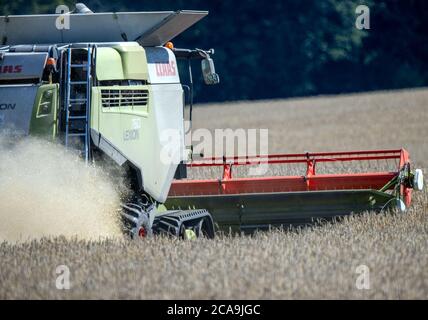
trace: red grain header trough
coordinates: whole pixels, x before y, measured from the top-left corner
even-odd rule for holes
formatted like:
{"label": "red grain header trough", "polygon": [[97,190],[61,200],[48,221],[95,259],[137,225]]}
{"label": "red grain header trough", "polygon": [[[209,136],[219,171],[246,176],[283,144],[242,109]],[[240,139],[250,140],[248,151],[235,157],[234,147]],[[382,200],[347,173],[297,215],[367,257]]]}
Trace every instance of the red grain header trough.
{"label": "red grain header trough", "polygon": [[[378,211],[397,206],[403,211],[410,205],[412,189],[422,189],[423,185],[422,171],[418,169],[412,172],[408,152],[403,149],[393,150],[309,153],[299,154],[282,154],[241,158],[237,157],[227,158],[210,158],[188,163],[188,170],[210,170],[221,167],[221,178],[177,180],[172,185],[167,203],[168,208],[206,208],[211,212],[215,221],[221,226],[243,231],[266,228],[270,225],[304,224],[319,219],[323,219],[371,210]],[[263,164],[268,165],[268,176],[235,177],[234,173],[253,166]],[[293,171],[291,175],[276,175],[283,168]]]}

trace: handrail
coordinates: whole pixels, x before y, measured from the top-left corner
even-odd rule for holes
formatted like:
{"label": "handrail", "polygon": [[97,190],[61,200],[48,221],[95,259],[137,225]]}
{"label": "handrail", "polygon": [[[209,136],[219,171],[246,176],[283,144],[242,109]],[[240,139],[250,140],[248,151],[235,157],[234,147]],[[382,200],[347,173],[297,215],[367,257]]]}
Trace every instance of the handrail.
{"label": "handrail", "polygon": [[378,150],[362,151],[340,152],[328,152],[293,154],[277,154],[249,156],[239,157],[241,156],[227,157],[214,157],[199,159],[187,164],[190,167],[217,166],[221,166],[225,164],[238,165],[272,164],[291,163],[306,163],[308,160],[318,162],[337,162],[354,161],[400,159],[402,154],[406,152],[404,149],[399,149],[395,150]]}

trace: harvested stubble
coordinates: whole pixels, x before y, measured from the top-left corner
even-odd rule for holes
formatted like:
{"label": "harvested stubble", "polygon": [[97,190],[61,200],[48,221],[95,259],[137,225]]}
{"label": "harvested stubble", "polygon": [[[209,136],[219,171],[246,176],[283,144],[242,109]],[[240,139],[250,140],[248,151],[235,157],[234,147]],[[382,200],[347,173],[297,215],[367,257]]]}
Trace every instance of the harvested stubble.
{"label": "harvested stubble", "polygon": [[[266,298],[428,298],[428,217],[427,213],[428,193],[424,192],[415,195],[412,207],[406,214],[370,214],[346,218],[342,221],[311,228],[286,232],[274,231],[243,237],[220,235],[214,240],[179,241],[165,238],[159,238],[141,241],[68,239],[60,237],[30,241],[18,244],[4,243],[0,244],[0,298],[178,298],[227,299]],[[427,89],[395,92],[279,101],[206,106],[195,110],[195,126],[213,128],[241,126],[248,128],[269,127],[271,152],[295,152],[407,147],[414,161],[427,175],[428,127]],[[64,264],[70,268],[71,290],[57,290],[55,286],[55,267]],[[356,268],[364,264],[370,269],[370,290],[358,290],[356,286],[357,275]],[[228,117],[218,116],[224,112]]]}

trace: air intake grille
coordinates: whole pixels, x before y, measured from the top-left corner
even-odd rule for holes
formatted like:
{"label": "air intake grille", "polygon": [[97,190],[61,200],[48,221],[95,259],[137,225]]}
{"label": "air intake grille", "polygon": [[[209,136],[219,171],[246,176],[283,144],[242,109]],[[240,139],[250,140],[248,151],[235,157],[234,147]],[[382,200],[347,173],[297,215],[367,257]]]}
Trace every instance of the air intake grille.
{"label": "air intake grille", "polygon": [[102,107],[127,107],[131,106],[136,107],[147,106],[148,102],[148,91],[146,90],[112,89],[102,89],[101,92]]}

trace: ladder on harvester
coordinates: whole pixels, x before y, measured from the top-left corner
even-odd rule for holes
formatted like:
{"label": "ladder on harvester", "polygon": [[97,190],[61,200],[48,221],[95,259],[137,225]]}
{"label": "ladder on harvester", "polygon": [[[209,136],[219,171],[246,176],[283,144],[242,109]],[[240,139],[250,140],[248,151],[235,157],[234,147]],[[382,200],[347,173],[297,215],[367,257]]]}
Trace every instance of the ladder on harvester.
{"label": "ladder on harvester", "polygon": [[65,78],[65,146],[68,148],[72,140],[83,142],[83,155],[87,164],[90,157],[90,115],[91,93],[91,71],[92,53],[95,48],[89,45],[85,48],[87,50],[86,61],[75,62],[74,58],[73,51],[78,50],[82,51],[82,48],[75,48],[71,47],[67,48],[67,60]]}

